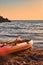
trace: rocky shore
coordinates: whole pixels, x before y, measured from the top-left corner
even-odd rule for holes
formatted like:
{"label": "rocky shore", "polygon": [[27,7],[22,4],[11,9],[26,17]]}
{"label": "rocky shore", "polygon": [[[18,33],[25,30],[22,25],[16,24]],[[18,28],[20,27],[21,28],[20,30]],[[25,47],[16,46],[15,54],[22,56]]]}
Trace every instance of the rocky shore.
{"label": "rocky shore", "polygon": [[8,18],[3,18],[3,16],[0,16],[0,23],[5,22],[10,22],[12,21],[8,20]]}
{"label": "rocky shore", "polygon": [[4,57],[0,57],[0,65],[43,65],[43,50],[30,49],[28,49],[23,51],[22,51],[11,54]]}

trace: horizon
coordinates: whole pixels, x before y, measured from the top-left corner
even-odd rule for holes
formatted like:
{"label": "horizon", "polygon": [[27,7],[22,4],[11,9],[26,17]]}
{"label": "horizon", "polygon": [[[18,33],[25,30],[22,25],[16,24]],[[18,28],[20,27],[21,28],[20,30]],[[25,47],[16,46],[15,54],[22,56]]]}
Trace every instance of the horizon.
{"label": "horizon", "polygon": [[[38,19],[34,20],[23,20],[25,19],[21,20],[22,19],[16,21],[43,21],[43,20],[36,20]],[[13,20],[11,21],[15,21],[17,20]]]}
{"label": "horizon", "polygon": [[4,16],[2,17],[7,18],[11,20],[43,20],[43,0],[1,0],[0,3],[0,16]]}
{"label": "horizon", "polygon": [[[18,20],[22,21],[20,20],[25,21],[43,21],[43,20],[38,19],[40,20],[37,19],[26,19],[28,20],[24,19],[12,19],[7,18],[8,20],[17,21],[15,20],[19,21]],[[1,17],[6,19],[6,17],[2,16]]]}

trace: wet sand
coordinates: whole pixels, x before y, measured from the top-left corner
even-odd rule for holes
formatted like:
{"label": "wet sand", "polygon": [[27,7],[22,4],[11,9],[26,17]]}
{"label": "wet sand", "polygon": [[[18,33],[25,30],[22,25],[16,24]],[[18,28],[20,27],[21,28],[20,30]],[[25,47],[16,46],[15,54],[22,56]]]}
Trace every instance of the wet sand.
{"label": "wet sand", "polygon": [[22,51],[14,53],[11,54],[4,57],[0,57],[0,65],[43,65],[43,50],[41,50],[31,49],[33,48]]}

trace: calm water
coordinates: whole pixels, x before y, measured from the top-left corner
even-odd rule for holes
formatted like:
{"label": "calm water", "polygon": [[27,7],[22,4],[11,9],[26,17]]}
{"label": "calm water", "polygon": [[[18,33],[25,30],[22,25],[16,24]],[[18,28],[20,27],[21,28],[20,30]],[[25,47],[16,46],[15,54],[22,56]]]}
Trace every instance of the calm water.
{"label": "calm water", "polygon": [[16,21],[8,22],[0,23],[0,41],[4,41],[2,40],[6,41],[4,40],[11,41],[17,38],[18,35],[21,35],[23,39],[33,39],[34,41],[34,46],[40,49],[43,49],[43,21],[39,20],[40,21],[35,21],[31,20],[33,21],[29,20],[31,21],[25,20],[23,21],[20,20]]}

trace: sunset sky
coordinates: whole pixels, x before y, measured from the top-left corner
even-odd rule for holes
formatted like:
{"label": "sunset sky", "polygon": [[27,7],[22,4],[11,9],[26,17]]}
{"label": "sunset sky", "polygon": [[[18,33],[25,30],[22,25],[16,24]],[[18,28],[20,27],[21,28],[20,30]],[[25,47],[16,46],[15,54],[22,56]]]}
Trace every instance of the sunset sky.
{"label": "sunset sky", "polygon": [[0,16],[3,16],[13,20],[15,19],[16,20],[43,20],[43,0],[0,0]]}

